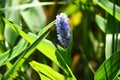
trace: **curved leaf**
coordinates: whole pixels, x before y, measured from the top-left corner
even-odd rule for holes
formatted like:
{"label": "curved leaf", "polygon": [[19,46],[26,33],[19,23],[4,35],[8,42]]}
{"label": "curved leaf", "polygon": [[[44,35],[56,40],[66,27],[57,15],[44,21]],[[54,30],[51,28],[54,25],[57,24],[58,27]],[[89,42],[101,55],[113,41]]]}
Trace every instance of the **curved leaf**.
{"label": "curved leaf", "polygon": [[[66,74],[74,79],[75,79],[75,78],[70,68],[67,63],[66,63],[68,58],[67,57],[69,56],[64,57],[66,56],[62,57],[63,56],[59,53],[58,52],[56,48],[52,42],[47,40],[42,40],[44,41],[40,41],[42,42],[38,44],[37,49],[40,51],[46,56],[58,65]],[[10,28],[14,30],[15,32],[18,32],[21,36],[29,42],[32,43],[35,41],[35,38],[33,38],[28,35],[20,29],[17,27],[16,26],[17,30],[17,31],[16,30],[16,29],[13,27],[18,25],[14,25],[7,20],[8,19],[3,18],[6,24],[8,24]],[[51,23],[47,26],[45,27],[50,27],[48,29],[52,26],[48,26],[51,25]],[[46,29],[42,29],[45,30],[46,32]],[[53,21],[52,23],[54,25]],[[41,33],[43,33],[42,31]]]}
{"label": "curved leaf", "polygon": [[104,62],[97,71],[95,75],[94,80],[113,80],[116,75],[118,72],[120,68],[120,56],[119,58],[120,54],[120,51],[119,51],[115,53],[111,56],[111,57]]}
{"label": "curved leaf", "polygon": [[[47,32],[45,32],[38,37],[40,38],[38,38],[32,43],[31,44],[28,48],[25,49],[17,60],[12,67],[13,68],[11,68],[3,75],[2,79],[7,80],[5,79],[10,79],[10,80],[13,78],[9,76],[11,75],[14,76],[16,72],[23,63],[27,57],[28,58],[36,48],[39,43],[47,36],[49,32],[45,33]],[[15,26],[16,30],[17,31],[18,31],[18,27],[17,29]],[[18,32],[18,33],[19,33],[20,32]],[[24,59],[24,58],[25,58],[25,59]]]}
{"label": "curved leaf", "polygon": [[[53,43],[47,40],[44,40],[46,41],[42,41],[39,45],[38,43],[37,49],[39,50],[46,56],[54,62],[60,67],[62,68],[64,72],[67,72],[65,73],[74,78],[75,78],[72,73],[67,63],[65,63],[69,61],[66,59],[68,59],[66,54],[66,58],[64,55],[65,58],[64,59],[60,53],[57,52],[59,51],[56,52],[57,49],[56,48]],[[3,18],[6,24],[8,24],[13,30],[17,32],[24,38],[28,41],[28,42],[33,43],[35,39],[32,38],[21,30],[21,29],[18,28],[17,25],[14,25],[4,18]],[[50,23],[49,25],[45,27],[52,27],[50,26],[49,26],[50,25],[51,25]],[[42,29],[45,31],[46,31],[46,29]],[[55,23],[52,22],[53,25]],[[41,32],[42,34],[45,32]],[[15,26],[17,27],[14,27]]]}
{"label": "curved leaf", "polygon": [[107,18],[109,19],[104,19],[104,18],[98,15],[96,15],[95,18],[95,20],[98,26],[104,33],[108,34],[112,34],[119,33],[120,31],[119,26],[116,25],[120,25],[120,22],[115,19],[114,18],[114,17],[110,15],[109,14]]}
{"label": "curved leaf", "polygon": [[[113,16],[113,3],[108,0],[96,0],[97,4],[107,12]],[[120,20],[120,7],[116,5],[115,6],[115,17],[119,22]]]}

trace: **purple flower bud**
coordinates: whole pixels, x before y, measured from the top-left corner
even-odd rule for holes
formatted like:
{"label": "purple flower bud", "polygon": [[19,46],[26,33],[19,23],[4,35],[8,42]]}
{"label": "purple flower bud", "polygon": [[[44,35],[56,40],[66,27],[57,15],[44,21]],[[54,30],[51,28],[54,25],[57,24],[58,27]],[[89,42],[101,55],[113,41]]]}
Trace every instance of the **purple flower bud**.
{"label": "purple flower bud", "polygon": [[71,34],[70,36],[69,22],[68,15],[67,17],[66,13],[60,13],[60,14],[56,16],[56,24],[57,36],[60,43],[65,47],[67,47],[69,43],[70,39]]}

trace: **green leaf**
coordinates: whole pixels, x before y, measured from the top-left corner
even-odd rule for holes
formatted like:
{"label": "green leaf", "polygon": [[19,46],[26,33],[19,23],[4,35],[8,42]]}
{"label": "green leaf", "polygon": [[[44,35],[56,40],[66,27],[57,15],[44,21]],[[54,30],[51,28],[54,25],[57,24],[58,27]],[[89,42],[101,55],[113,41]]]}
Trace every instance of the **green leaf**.
{"label": "green leaf", "polygon": [[115,19],[114,17],[109,14],[107,16],[107,25],[106,32],[109,34],[113,33],[111,34],[120,33],[120,26],[119,28],[120,22]]}
{"label": "green leaf", "polygon": [[107,59],[112,56],[112,45],[113,47],[112,40],[113,42],[112,38],[113,38],[112,34],[107,34],[106,36],[106,40],[105,51],[105,55],[106,59]]}
{"label": "green leaf", "polygon": [[[6,48],[5,45],[4,40],[5,42],[4,35],[4,24],[2,18],[0,18],[0,54],[4,53]],[[1,13],[0,16],[2,16]]]}
{"label": "green leaf", "polygon": [[[35,61],[31,61],[33,62],[30,62],[31,67],[36,71],[37,71],[40,76],[40,77],[44,76],[44,79],[42,78],[40,79],[45,80],[45,79],[49,80],[48,79],[52,80],[50,79],[55,80],[65,80],[64,76],[60,74],[54,70],[50,67],[44,64],[39,63]],[[47,77],[47,78],[46,79],[46,77]]]}
{"label": "green leaf", "polygon": [[[46,56],[54,62],[65,72],[67,72],[65,73],[69,75],[67,76],[73,77],[75,80],[75,78],[67,63],[67,58],[68,60],[67,56],[68,57],[67,55],[64,59],[60,53],[57,53],[60,51],[57,51],[56,47],[54,45],[51,41],[46,40],[42,40],[44,41],[40,41],[42,42],[38,44],[37,49],[40,51]],[[11,27],[14,31],[19,32],[20,35],[25,39],[32,44],[34,41],[36,39],[31,37],[25,33],[20,29],[17,27],[16,26],[17,30],[15,29],[13,24],[8,21],[7,19],[3,18],[5,22],[5,23],[9,25],[9,27]],[[49,23],[48,26],[47,26],[45,27],[50,27],[48,29],[51,27],[49,25],[52,25],[50,24]],[[46,31],[44,27],[43,32],[45,30]],[[52,23],[54,25],[53,21]],[[41,33],[43,33],[42,31]],[[62,54],[64,54],[63,52]]]}
{"label": "green leaf", "polygon": [[[18,25],[20,24],[20,12],[18,11],[12,11],[8,12],[5,12],[5,17],[11,21]],[[7,8],[12,7],[19,6],[19,4],[20,4],[18,0],[11,1],[7,0],[6,1],[5,8]],[[12,8],[12,9],[13,9],[14,8]]]}
{"label": "green leaf", "polygon": [[106,33],[106,26],[107,22],[106,19],[105,19],[98,15],[96,15],[95,18],[95,20],[100,29],[105,33]]}
{"label": "green leaf", "polygon": [[[18,35],[17,33],[16,33],[11,29],[7,26],[5,28],[5,32],[4,37],[5,35],[5,40],[9,43],[10,47],[13,47],[16,42]],[[13,35],[14,35],[14,36],[13,37]]]}
{"label": "green leaf", "polygon": [[97,71],[95,75],[94,80],[113,80],[120,68],[120,56],[119,58],[120,54],[120,51],[119,51],[115,53],[111,56],[111,57],[104,62]]}
{"label": "green leaf", "polygon": [[[63,62],[64,60],[67,65],[70,65],[71,59],[71,53],[73,42],[73,34],[71,32],[71,37],[68,47],[65,49],[58,45],[56,47],[57,51],[56,49],[56,54],[57,56],[60,56],[64,59]],[[60,59],[59,61],[61,61]],[[62,61],[61,63],[63,63]],[[60,54],[61,55],[59,55],[59,54]]]}
{"label": "green leaf", "polygon": [[[14,31],[16,32],[19,32],[20,35],[29,42],[32,43],[34,42],[33,38],[32,40],[31,37],[26,34],[26,33],[22,31],[18,25],[15,25],[9,22],[7,19],[3,18],[4,22]],[[17,31],[16,30],[14,26],[16,26],[17,30]]]}
{"label": "green leaf", "polygon": [[72,54],[70,54],[72,49],[73,43],[73,33],[71,31],[71,36],[69,44],[66,50],[67,51],[67,55],[70,56]]}
{"label": "green leaf", "polygon": [[4,24],[2,20],[1,19],[0,17],[0,41],[4,40]]}
{"label": "green leaf", "polygon": [[120,49],[120,44],[119,46],[120,42],[120,34],[107,34],[106,36],[106,40],[105,51],[105,55],[106,59],[107,59],[112,56],[113,53],[119,51]]}
{"label": "green leaf", "polygon": [[[39,49],[42,53],[43,51],[44,56],[46,54],[47,57],[49,58],[59,66],[67,75],[67,76],[75,78],[74,77],[74,76],[70,69],[68,65],[70,65],[70,58],[71,60],[70,54],[67,53],[70,51],[67,51],[58,45],[55,47],[53,43],[50,41],[45,39],[41,42],[41,46],[42,46],[41,48],[39,44],[38,47],[39,45],[38,51]],[[37,38],[37,36],[31,33],[29,33],[33,38]],[[70,43],[68,48],[66,49],[70,50],[71,48],[71,44],[73,43]],[[72,39],[71,40],[72,42]]]}
{"label": "green leaf", "polygon": [[7,51],[0,55],[0,66],[4,65],[8,62],[10,61],[17,56],[24,50],[25,50],[26,46],[27,48],[28,43],[27,43],[23,40],[22,40],[18,43],[20,44],[17,44],[14,48]]}
{"label": "green leaf", "polygon": [[96,15],[95,18],[96,22],[98,26],[104,33],[108,34],[112,34],[119,33],[120,31],[119,26],[118,26],[120,23],[120,22],[116,21],[118,20],[115,20],[113,16],[109,15],[108,14],[107,20],[102,17],[98,15]]}
{"label": "green leaf", "polygon": [[120,73],[120,68],[117,74],[114,79],[115,80],[120,80],[120,75],[119,77]]}
{"label": "green leaf", "polygon": [[[46,16],[42,7],[43,6],[38,6],[40,7],[35,7],[22,10],[21,14],[24,20],[28,26],[29,29],[33,32],[37,32],[43,28],[45,26],[46,22]],[[33,0],[32,4],[33,3],[38,3],[39,1],[37,0]]]}
{"label": "green leaf", "polygon": [[[10,75],[14,76],[16,72],[23,63],[25,60],[25,59],[29,57],[36,48],[37,46],[48,34],[47,35],[45,31],[43,34],[42,33],[36,41],[35,39],[35,43],[34,41],[29,47],[24,50],[24,51],[17,60],[14,64],[11,69],[10,69],[4,74],[2,79],[4,79],[5,80],[10,78],[11,79],[13,78],[9,76],[12,76]],[[19,30],[15,27],[17,31]]]}
{"label": "green leaf", "polygon": [[[5,26],[4,34],[5,38],[5,39],[10,45],[12,48],[15,44],[18,36],[18,34],[16,33],[11,29],[7,26]],[[5,17],[14,23],[18,25],[20,25],[20,15],[19,11],[10,11],[12,12],[7,12],[5,13]],[[5,8],[6,7],[18,6],[19,5],[19,1],[17,0],[12,1],[6,0]],[[13,35],[14,35],[14,36],[13,37]]]}
{"label": "green leaf", "polygon": [[[114,7],[112,2],[111,2],[108,0],[96,0],[96,3],[107,12],[111,15],[113,16],[113,8],[114,10],[113,6]],[[115,6],[115,17],[119,22],[120,20],[120,7],[116,5]]]}
{"label": "green leaf", "polygon": [[[59,46],[56,48],[52,42],[48,40],[44,39],[41,43],[42,44],[39,44],[37,49],[39,50],[45,55],[59,66],[68,76],[72,77],[73,75],[68,65],[70,64],[70,59],[68,58],[70,58],[65,50]],[[38,36],[36,36],[31,33],[31,34],[33,37],[34,38]]]}
{"label": "green leaf", "polygon": [[55,20],[53,21],[48,25],[43,28],[43,29],[38,32],[38,36],[39,35],[48,30],[49,30],[49,28],[53,26],[55,24]]}

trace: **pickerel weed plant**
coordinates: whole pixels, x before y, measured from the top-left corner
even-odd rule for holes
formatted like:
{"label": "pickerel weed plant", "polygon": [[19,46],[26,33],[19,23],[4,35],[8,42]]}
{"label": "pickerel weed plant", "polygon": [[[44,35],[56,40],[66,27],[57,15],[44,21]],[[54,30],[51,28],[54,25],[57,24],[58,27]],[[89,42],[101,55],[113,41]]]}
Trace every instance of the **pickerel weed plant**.
{"label": "pickerel weed plant", "polygon": [[[120,0],[0,0],[0,80],[120,80]],[[58,40],[59,44],[55,41]]]}

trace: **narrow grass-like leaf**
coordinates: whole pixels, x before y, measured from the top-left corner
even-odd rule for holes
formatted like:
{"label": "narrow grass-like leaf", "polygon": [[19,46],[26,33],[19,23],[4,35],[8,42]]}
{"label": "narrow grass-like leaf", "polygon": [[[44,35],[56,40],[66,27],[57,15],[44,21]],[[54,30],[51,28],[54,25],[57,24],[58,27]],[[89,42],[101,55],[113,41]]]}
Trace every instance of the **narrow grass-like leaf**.
{"label": "narrow grass-like leaf", "polygon": [[71,36],[69,44],[66,50],[67,51],[67,55],[70,56],[72,54],[70,54],[72,49],[73,43],[73,33],[71,31]]}
{"label": "narrow grass-like leaf", "polygon": [[[65,73],[67,78],[72,78],[70,79],[76,80],[76,79],[69,66],[67,63],[66,59],[65,58],[66,54],[63,58],[63,52],[62,52],[58,50],[56,50],[56,56],[60,64],[61,67],[62,65],[62,68]],[[69,58],[67,57],[66,57],[67,59]],[[65,51],[64,54],[66,53]]]}
{"label": "narrow grass-like leaf", "polygon": [[14,76],[13,75],[15,74],[18,69],[22,64],[25,60],[25,59],[29,57],[36,48],[39,43],[45,38],[47,34],[45,33],[43,34],[41,34],[39,38],[27,48],[17,60],[14,64],[13,67],[4,74],[2,79],[7,80],[5,79],[9,79],[9,76],[10,78],[11,80],[12,76],[11,78],[10,75]]}
{"label": "narrow grass-like leaf", "polygon": [[[67,58],[63,58],[60,53],[56,53],[56,49],[57,50],[53,43],[51,41],[45,40],[43,41],[42,42],[38,44],[37,49],[39,50],[46,56],[54,62],[65,72],[72,75],[73,78],[73,75],[67,63],[66,64],[67,60],[66,62]],[[20,35],[29,42],[32,43],[33,43],[35,39],[31,37],[25,33],[20,29],[17,27],[16,26],[17,30],[17,31],[16,30],[14,27],[16,25],[14,25],[7,20],[8,19],[3,18],[6,24],[10,25],[8,26],[10,27],[15,31],[17,32],[19,32]],[[51,26],[46,26],[49,27]],[[66,57],[68,57],[67,55]],[[67,70],[66,68],[67,66]],[[54,23],[53,24],[54,26]]]}
{"label": "narrow grass-like leaf", "polygon": [[0,40],[0,55],[5,52],[5,47],[2,40],[1,42]]}
{"label": "narrow grass-like leaf", "polygon": [[[113,16],[113,3],[108,0],[96,0],[97,4],[107,12]],[[120,20],[120,7],[116,5],[115,6],[115,17],[119,22]]]}
{"label": "narrow grass-like leaf", "polygon": [[[30,62],[31,67],[36,71],[37,71],[40,76],[40,77],[43,76],[44,76],[50,79],[55,80],[65,80],[64,76],[61,74],[60,74],[54,70],[50,67],[44,64],[39,63],[35,61],[31,61],[33,62]],[[43,80],[43,79],[42,78],[42,80]],[[41,74],[42,74],[42,75],[41,75]]]}
{"label": "narrow grass-like leaf", "polygon": [[[45,39],[40,43],[43,43],[41,48],[40,46],[39,49],[41,52],[46,52],[47,55],[46,55],[49,59],[50,55],[51,57],[54,61],[52,62],[55,62],[58,66],[62,68],[62,70],[68,75],[66,76],[73,77],[73,80],[75,78],[68,65],[70,65],[70,57],[71,59],[70,52],[68,55],[69,50],[67,53],[66,49],[63,48],[58,45],[55,47],[53,43],[50,41]],[[31,33],[30,34],[33,38],[37,38],[37,36]],[[71,44],[72,44],[71,42],[68,48],[71,48]],[[57,61],[58,62],[55,61],[56,59]],[[57,64],[58,63],[60,64]]]}
{"label": "narrow grass-like leaf", "polygon": [[[21,27],[18,27],[18,26],[11,23],[7,20],[8,19],[3,18],[4,22],[13,30],[16,31],[14,32],[19,32],[20,35],[29,42],[32,43],[34,42],[34,40],[30,38],[32,37],[29,36],[24,32],[19,28]],[[17,30],[17,31],[16,30],[14,26],[16,26]]]}
{"label": "narrow grass-like leaf", "polygon": [[5,51],[4,38],[4,25],[2,20],[1,19],[0,17],[0,54],[4,53]]}
{"label": "narrow grass-like leaf", "polygon": [[120,80],[120,75],[119,77],[120,73],[120,68],[117,74],[113,80]]}
{"label": "narrow grass-like leaf", "polygon": [[58,45],[56,46],[57,52],[58,50],[60,55],[61,53],[61,55],[64,59],[67,64],[70,65],[71,57],[71,53],[70,55],[73,43],[73,34],[71,32],[71,37],[68,47],[65,49]]}
{"label": "narrow grass-like leaf", "polygon": [[116,75],[118,72],[120,68],[120,56],[119,58],[120,54],[120,51],[119,51],[115,53],[111,56],[111,57],[104,62],[97,71],[95,75],[94,80],[113,80]]}
{"label": "narrow grass-like leaf", "polygon": [[53,21],[48,25],[38,32],[38,36],[39,35],[47,31],[48,29],[49,31],[49,28],[53,26],[55,24],[55,20]]}
{"label": "narrow grass-like leaf", "polygon": [[0,17],[0,40],[4,40],[4,25],[2,20],[1,19]]}
{"label": "narrow grass-like leaf", "polygon": [[[45,39],[40,43],[43,43],[41,48],[39,44],[38,47],[39,45],[39,50],[42,52],[46,52],[47,55],[46,55],[49,59],[49,57],[53,59],[54,61],[52,62],[55,62],[61,69],[62,67],[62,70],[68,75],[66,76],[73,77],[75,78],[68,65],[70,65],[70,55],[66,53],[69,53],[64,49],[58,45],[57,46],[56,48],[53,43],[50,41]],[[33,38],[37,38],[38,37],[34,34],[30,33],[30,34]],[[57,61],[58,62],[55,61],[56,59]],[[60,64],[57,64],[58,63]]]}
{"label": "narrow grass-like leaf", "polygon": [[27,48],[27,43],[26,42],[22,40],[21,42],[12,49],[9,50],[0,55],[0,66],[4,65],[11,60],[17,56],[24,50],[25,50],[26,46]]}

